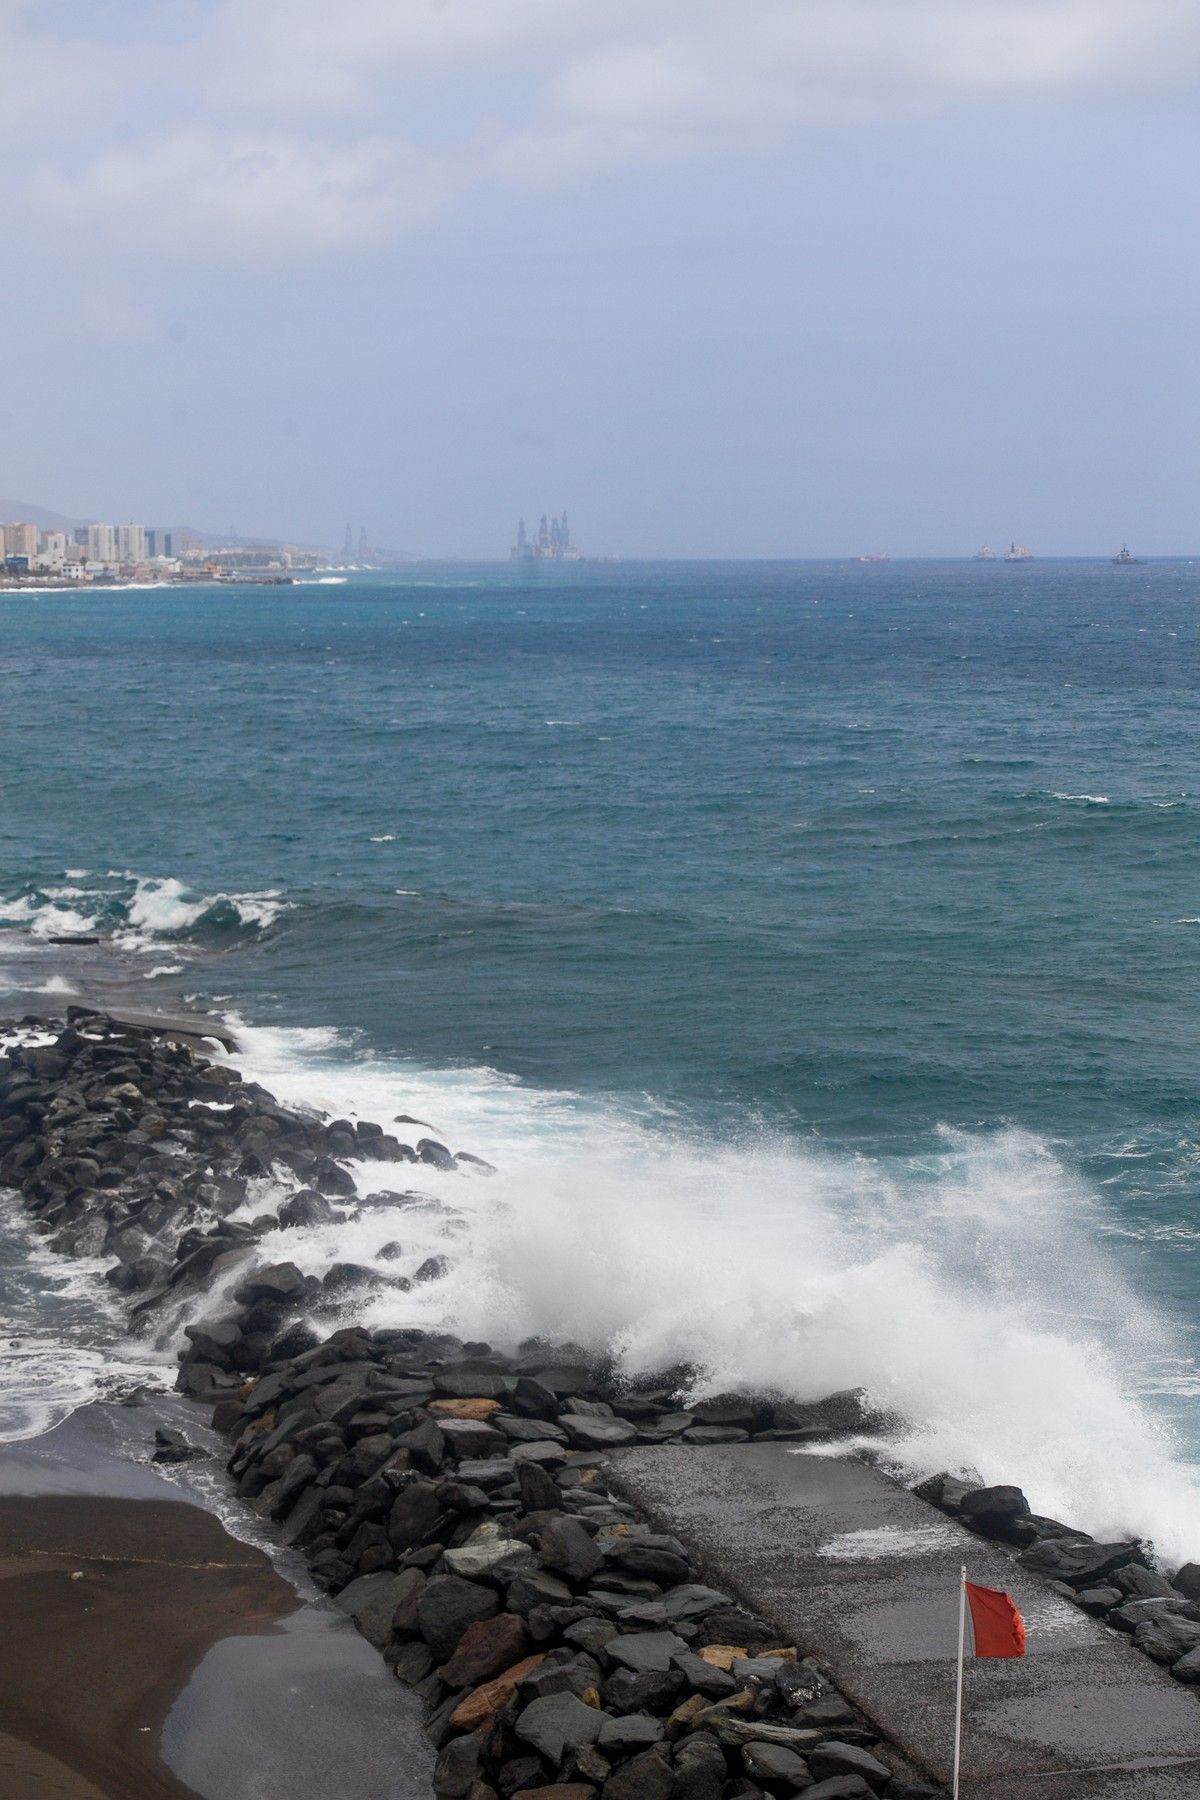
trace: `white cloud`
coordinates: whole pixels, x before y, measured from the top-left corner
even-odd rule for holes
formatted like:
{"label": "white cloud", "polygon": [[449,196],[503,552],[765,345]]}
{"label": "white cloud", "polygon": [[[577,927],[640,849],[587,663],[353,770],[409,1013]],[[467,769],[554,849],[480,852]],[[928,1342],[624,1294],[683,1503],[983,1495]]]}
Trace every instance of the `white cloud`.
{"label": "white cloud", "polygon": [[[339,0],[199,0],[173,36],[149,29],[164,16],[146,14],[145,43],[106,40],[100,52],[107,110],[41,163],[33,187],[40,204],[133,242],[240,257],[371,244],[425,219],[455,195],[483,184],[562,185],[616,168],[705,155],[778,149],[799,128],[898,116],[972,99],[1179,91],[1200,79],[1200,7],[1192,0]],[[0,0],[0,48],[17,69],[43,68],[50,52],[46,37],[32,38],[38,8]],[[77,70],[82,49],[76,42],[66,66]]]}
{"label": "white cloud", "polygon": [[423,219],[446,196],[445,178],[429,169],[426,159],[392,140],[378,139],[342,144],[295,136],[239,133],[230,137],[199,128],[177,132],[148,146],[121,147],[100,154],[74,176],[50,169],[40,177],[39,199],[79,227],[96,226],[135,248],[148,245],[185,254],[229,254],[253,258],[340,248],[383,240],[400,228]]}

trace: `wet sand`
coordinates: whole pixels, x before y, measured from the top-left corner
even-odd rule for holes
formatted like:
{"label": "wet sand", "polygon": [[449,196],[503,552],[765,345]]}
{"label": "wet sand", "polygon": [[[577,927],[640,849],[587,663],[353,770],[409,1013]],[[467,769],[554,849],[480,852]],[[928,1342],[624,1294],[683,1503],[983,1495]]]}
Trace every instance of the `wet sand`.
{"label": "wet sand", "polygon": [[261,1548],[230,1535],[216,1515],[142,1459],[162,1408],[198,1442],[209,1436],[183,1403],[131,1408],[98,1403],[37,1438],[0,1447],[0,1800],[309,1800],[428,1800],[433,1757],[419,1724],[419,1705],[339,1611],[296,1590]]}
{"label": "wet sand", "polygon": [[214,1516],[180,1502],[46,1495],[0,1497],[0,1687],[3,1734],[0,1738],[0,1798],[26,1800],[38,1792],[109,1800],[178,1800],[196,1793],[168,1771],[160,1755],[160,1734],[167,1713],[208,1649],[227,1635],[264,1631],[296,1607],[295,1595],[260,1552],[231,1539]]}

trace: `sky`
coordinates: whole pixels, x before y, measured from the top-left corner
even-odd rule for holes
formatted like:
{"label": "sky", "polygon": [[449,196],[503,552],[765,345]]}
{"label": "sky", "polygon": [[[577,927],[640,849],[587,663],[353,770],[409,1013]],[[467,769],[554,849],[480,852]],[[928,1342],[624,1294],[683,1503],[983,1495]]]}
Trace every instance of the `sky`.
{"label": "sky", "polygon": [[567,508],[583,551],[634,557],[956,555],[1015,539],[1041,554],[1200,552],[1199,5],[1183,0],[0,0],[0,213],[6,224],[0,299],[0,492],[83,518],[185,522],[207,529],[339,545],[347,521],[393,551],[430,556],[505,556],[518,519]]}

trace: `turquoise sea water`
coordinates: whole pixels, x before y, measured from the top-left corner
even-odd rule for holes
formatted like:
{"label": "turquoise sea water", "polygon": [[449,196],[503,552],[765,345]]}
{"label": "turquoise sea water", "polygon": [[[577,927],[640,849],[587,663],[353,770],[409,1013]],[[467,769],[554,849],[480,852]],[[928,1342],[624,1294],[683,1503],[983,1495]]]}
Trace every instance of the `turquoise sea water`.
{"label": "turquoise sea water", "polygon": [[[532,1156],[568,1115],[643,1133],[646,1167],[669,1149],[676,1161],[635,1213],[701,1161],[722,1175],[705,1202],[775,1267],[779,1288],[733,1323],[737,1293],[705,1291],[698,1314],[722,1318],[725,1375],[750,1378],[730,1347],[795,1332],[789,1294],[813,1344],[875,1330],[867,1316],[848,1334],[811,1278],[867,1269],[923,1297],[915,1312],[881,1320],[861,1373],[910,1407],[959,1345],[1011,1411],[1038,1379],[1076,1381],[1045,1342],[1104,1358],[1119,1392],[1062,1402],[1094,1434],[1114,1406],[1132,1408],[1154,1447],[1186,1471],[1200,1451],[1200,1041],[1200,565],[620,565],[540,570],[434,567],[291,588],[0,596],[0,926],[35,935],[89,925],[117,935],[153,998],[200,994],[290,1043],[290,1058],[371,1083],[390,1070],[450,1096],[488,1096],[463,1118]],[[704,1278],[673,1266],[662,1239],[620,1278],[638,1300],[596,1309],[594,1331],[653,1353],[692,1344],[679,1320],[662,1339],[639,1277],[656,1258],[675,1288]],[[592,1145],[597,1193],[576,1167],[570,1192],[591,1224],[622,1217],[615,1175]],[[1005,1374],[985,1366],[988,1309],[1042,1348]],[[913,1338],[942,1303],[968,1309],[912,1372]],[[1020,1435],[993,1444],[978,1421],[959,1434],[978,1462],[1029,1451]],[[667,1208],[676,1235],[689,1213],[686,1183]],[[852,1343],[825,1370],[854,1377]],[[930,1397],[936,1447],[954,1436]],[[539,1243],[560,1217],[538,1202]]]}

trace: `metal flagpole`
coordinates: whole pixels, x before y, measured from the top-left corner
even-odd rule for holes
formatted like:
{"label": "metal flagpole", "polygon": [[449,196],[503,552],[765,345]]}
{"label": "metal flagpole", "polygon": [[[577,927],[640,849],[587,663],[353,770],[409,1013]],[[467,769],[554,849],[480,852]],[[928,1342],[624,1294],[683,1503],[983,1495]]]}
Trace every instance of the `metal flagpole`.
{"label": "metal flagpole", "polygon": [[966,1592],[966,1569],[964,1564],[961,1568],[957,1679],[955,1735],[952,1790],[953,1800],[959,1800],[959,1787],[962,1717],[963,1676],[965,1640]]}

